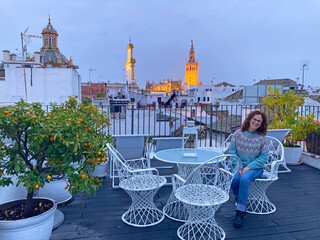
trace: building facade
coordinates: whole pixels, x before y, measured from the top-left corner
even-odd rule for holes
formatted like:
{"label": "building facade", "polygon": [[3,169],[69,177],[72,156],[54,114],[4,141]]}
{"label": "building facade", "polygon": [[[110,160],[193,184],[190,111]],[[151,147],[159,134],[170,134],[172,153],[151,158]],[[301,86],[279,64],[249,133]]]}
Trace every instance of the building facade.
{"label": "building facade", "polygon": [[3,76],[0,81],[0,104],[11,104],[20,100],[20,98],[27,100],[29,102],[39,102],[46,105],[52,102],[56,102],[59,104],[68,99],[69,96],[73,96],[75,95],[81,98],[81,77],[76,70],[78,67],[74,65],[72,59],[68,60],[58,49],[58,33],[52,26],[50,18],[47,25],[42,31],[43,45],[40,52],[35,52],[33,56],[28,55],[23,59],[15,54],[11,53],[7,50],[3,50],[3,66],[4,71]]}

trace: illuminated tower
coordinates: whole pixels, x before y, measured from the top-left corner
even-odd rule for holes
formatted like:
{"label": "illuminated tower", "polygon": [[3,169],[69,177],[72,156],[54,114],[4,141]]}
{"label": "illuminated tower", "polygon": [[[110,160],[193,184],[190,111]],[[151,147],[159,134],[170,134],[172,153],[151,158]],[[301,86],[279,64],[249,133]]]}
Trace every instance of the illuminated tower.
{"label": "illuminated tower", "polygon": [[127,47],[128,52],[126,66],[126,79],[128,84],[132,84],[136,85],[135,76],[135,72],[134,67],[135,69],[135,64],[136,60],[134,59],[133,58],[133,50],[134,46],[133,45],[130,40],[130,42]]}
{"label": "illuminated tower", "polygon": [[191,46],[189,54],[189,59],[187,63],[186,61],[185,68],[185,83],[187,86],[188,87],[191,85],[201,85],[201,82],[198,81],[198,72],[199,64],[195,59],[195,53],[193,45],[193,41],[191,39]]}

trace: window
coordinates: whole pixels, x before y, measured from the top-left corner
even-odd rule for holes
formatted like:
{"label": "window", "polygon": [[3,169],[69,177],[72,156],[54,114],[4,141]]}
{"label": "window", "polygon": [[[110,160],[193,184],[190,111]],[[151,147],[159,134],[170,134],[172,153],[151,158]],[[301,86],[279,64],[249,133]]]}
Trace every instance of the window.
{"label": "window", "polygon": [[198,102],[200,102],[200,97],[198,97]]}
{"label": "window", "polygon": [[203,101],[207,101],[205,99],[207,98],[203,97]]}
{"label": "window", "polygon": [[209,99],[211,98],[207,97],[207,101],[209,102],[210,100]]}

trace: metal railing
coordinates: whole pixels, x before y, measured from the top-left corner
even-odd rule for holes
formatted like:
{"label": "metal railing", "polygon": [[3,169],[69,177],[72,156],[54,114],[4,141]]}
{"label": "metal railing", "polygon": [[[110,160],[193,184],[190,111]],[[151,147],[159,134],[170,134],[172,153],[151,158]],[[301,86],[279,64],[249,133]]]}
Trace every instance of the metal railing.
{"label": "metal railing", "polygon": [[[196,105],[180,107],[150,106],[134,108],[133,106],[98,106],[102,111],[106,111],[110,119],[111,124],[109,128],[104,130],[110,135],[133,134],[147,134],[151,137],[159,137],[182,136],[182,132],[187,120],[194,120],[198,131],[199,140],[197,144],[201,147],[219,147],[228,136],[240,127],[248,113],[254,110],[262,110],[266,115],[270,124],[274,115],[263,105],[244,105],[234,104],[217,106],[210,104],[204,106]],[[313,133],[308,135],[305,141],[299,142],[304,146],[304,150],[313,154],[320,155],[320,136]],[[320,106],[301,106],[299,109],[300,115],[306,116],[312,113],[315,115],[315,120],[320,120]],[[50,107],[44,106],[48,112]]]}
{"label": "metal railing", "polygon": [[[218,147],[231,133],[240,128],[242,123],[249,112],[257,109],[266,113],[269,123],[272,119],[272,114],[264,105],[223,105],[217,106],[210,104],[203,106],[198,105],[179,107],[167,107],[161,106],[157,108],[153,106],[142,107],[138,108],[128,107],[121,107],[116,112],[114,107],[110,108],[110,106],[100,107],[101,111],[106,111],[110,118],[111,126],[106,130],[108,134],[114,135],[127,134],[148,134],[152,137],[182,136],[182,130],[187,120],[194,120],[198,130],[199,142],[199,146],[204,147]],[[320,120],[320,107],[308,106],[302,106],[299,111],[301,115],[305,115],[315,113],[315,119]],[[308,136],[308,139],[314,139]],[[311,144],[317,144],[315,141]]]}

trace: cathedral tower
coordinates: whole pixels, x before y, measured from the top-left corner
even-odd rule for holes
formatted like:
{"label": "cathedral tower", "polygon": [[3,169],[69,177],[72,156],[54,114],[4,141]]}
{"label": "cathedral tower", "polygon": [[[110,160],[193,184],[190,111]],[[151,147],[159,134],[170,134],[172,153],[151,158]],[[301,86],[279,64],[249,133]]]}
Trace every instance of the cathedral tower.
{"label": "cathedral tower", "polygon": [[134,67],[135,69],[135,64],[136,60],[134,59],[133,58],[133,49],[134,47],[132,43],[130,42],[127,47],[128,52],[127,53],[126,71],[126,80],[128,84],[132,84],[136,85],[135,76],[135,72]]}
{"label": "cathedral tower", "polygon": [[185,83],[187,86],[188,87],[191,85],[201,85],[201,82],[198,81],[198,72],[199,64],[195,59],[195,53],[193,45],[193,41],[191,39],[191,46],[189,54],[189,59],[187,63],[186,61],[185,68]]}

